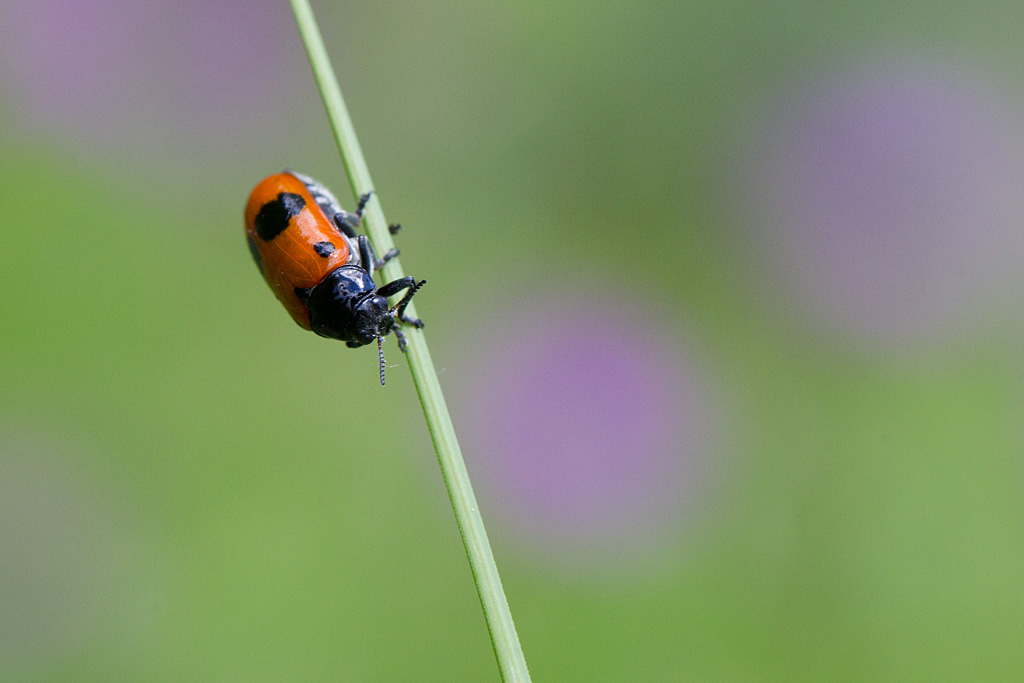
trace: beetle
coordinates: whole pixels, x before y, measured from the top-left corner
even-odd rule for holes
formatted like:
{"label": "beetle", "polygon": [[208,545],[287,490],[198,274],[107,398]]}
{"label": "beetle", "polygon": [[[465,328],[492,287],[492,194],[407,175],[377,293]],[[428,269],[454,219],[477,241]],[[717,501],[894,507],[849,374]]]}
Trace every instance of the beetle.
{"label": "beetle", "polygon": [[[389,333],[394,333],[403,352],[406,348],[406,339],[400,328],[400,322],[422,329],[423,321],[405,315],[406,306],[425,281],[406,276],[377,287],[371,275],[400,253],[393,248],[378,259],[366,236],[356,233],[371,192],[360,197],[355,213],[345,211],[330,190],[312,178],[286,169],[259,182],[251,192],[245,210],[245,230],[249,249],[258,268],[275,295],[298,325],[321,336],[342,341],[349,347],[359,347],[377,341],[381,384],[384,385],[384,358],[382,342]],[[387,298],[405,290],[405,294],[395,306],[389,307]],[[394,235],[401,226],[391,225],[388,230]]]}

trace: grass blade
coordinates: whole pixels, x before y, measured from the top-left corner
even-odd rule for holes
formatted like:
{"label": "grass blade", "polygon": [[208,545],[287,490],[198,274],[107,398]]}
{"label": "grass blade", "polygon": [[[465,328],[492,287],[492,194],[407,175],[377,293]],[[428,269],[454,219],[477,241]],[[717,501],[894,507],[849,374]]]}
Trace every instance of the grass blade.
{"label": "grass blade", "polygon": [[[409,347],[406,354],[454,513],[464,544],[503,681],[520,683],[530,680],[528,669],[459,446],[422,330],[405,327]],[[308,0],[289,0],[355,196],[360,196],[373,189],[372,181],[318,27]],[[366,208],[364,219],[368,236],[378,255],[386,252],[394,245],[378,198],[375,193]],[[383,268],[384,282],[405,276],[396,257]],[[416,318],[414,305],[410,304],[406,313]]]}

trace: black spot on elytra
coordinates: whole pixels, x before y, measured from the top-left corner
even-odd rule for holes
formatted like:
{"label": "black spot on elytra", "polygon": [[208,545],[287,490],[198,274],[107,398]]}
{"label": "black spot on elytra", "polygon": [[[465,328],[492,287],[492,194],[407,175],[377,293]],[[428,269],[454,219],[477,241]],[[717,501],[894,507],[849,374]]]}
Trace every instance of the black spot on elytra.
{"label": "black spot on elytra", "polygon": [[323,257],[327,257],[334,253],[336,248],[330,241],[322,241],[314,244],[313,247],[317,254]]}
{"label": "black spot on elytra", "polygon": [[255,218],[254,223],[257,234],[265,241],[270,241],[287,228],[291,218],[299,214],[305,208],[305,201],[301,196],[293,193],[282,192],[273,200],[264,204]]}
{"label": "black spot on elytra", "polygon": [[252,257],[261,273],[263,272],[263,268],[261,255],[255,242],[252,237],[247,235],[247,243]]}

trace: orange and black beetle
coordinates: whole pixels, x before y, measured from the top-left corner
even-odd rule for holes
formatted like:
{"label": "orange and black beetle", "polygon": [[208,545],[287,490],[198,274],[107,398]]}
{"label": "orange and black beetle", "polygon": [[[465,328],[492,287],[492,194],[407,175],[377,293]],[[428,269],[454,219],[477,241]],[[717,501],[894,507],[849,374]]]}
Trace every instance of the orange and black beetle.
{"label": "orange and black beetle", "polygon": [[[245,230],[250,251],[264,278],[292,317],[299,325],[322,336],[343,341],[351,348],[378,341],[381,383],[384,384],[383,338],[392,331],[396,334],[400,349],[405,350],[405,338],[398,326],[398,321],[422,328],[421,320],[405,316],[405,309],[414,294],[425,282],[406,276],[377,288],[371,275],[399,252],[394,248],[378,260],[365,235],[356,234],[369,193],[361,197],[355,213],[346,212],[328,189],[314,179],[289,171],[264,178],[252,191],[245,210]],[[403,290],[408,290],[399,303],[389,308],[387,298]],[[392,234],[399,226],[391,226]]]}

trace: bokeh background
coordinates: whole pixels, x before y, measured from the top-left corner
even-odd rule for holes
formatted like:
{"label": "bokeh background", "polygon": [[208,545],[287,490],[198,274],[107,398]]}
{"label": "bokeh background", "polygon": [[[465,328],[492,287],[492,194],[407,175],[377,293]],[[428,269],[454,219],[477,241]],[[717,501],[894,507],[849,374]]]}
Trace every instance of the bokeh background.
{"label": "bokeh background", "polygon": [[[601,3],[317,2],[315,7],[389,220],[402,221],[403,267],[430,282],[417,297],[533,674],[536,681],[992,681],[1024,678],[1024,247],[1024,23],[1018,2]],[[242,240],[241,209],[254,182],[289,165],[351,197],[285,1],[38,0],[0,4],[0,678],[6,681],[478,681],[498,679],[471,578],[409,378],[392,340],[388,388],[377,386],[375,349],[349,350],[298,330],[260,280]]]}

